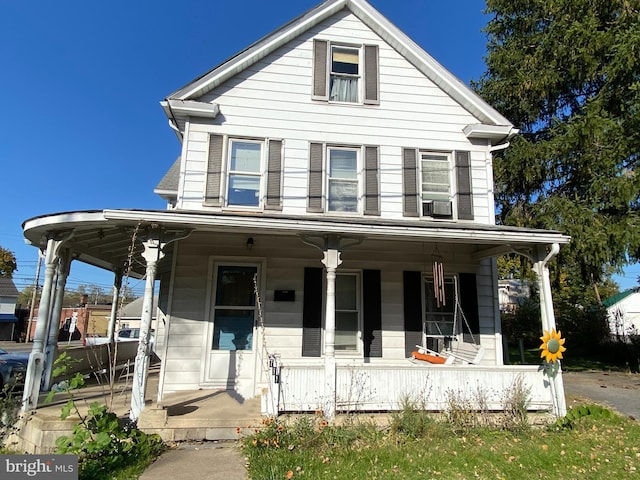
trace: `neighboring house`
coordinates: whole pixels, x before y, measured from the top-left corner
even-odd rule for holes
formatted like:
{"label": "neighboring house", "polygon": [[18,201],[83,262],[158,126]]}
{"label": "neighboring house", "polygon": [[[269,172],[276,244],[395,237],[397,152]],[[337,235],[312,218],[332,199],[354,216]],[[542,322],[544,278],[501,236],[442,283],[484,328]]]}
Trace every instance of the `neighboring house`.
{"label": "neighboring house", "polygon": [[[71,258],[115,271],[117,286],[125,271],[147,281],[140,329],[150,331],[154,282],[159,279],[158,353],[162,360],[157,398],[160,404],[169,392],[220,389],[233,391],[235,399],[263,395],[266,413],[323,410],[329,419],[339,410],[385,411],[401,408],[403,399],[419,396],[426,409],[443,409],[447,391],[460,390],[472,395],[485,388],[490,408],[501,409],[503,393],[520,377],[531,390],[530,408],[563,414],[565,407],[561,375],[548,382],[537,366],[503,366],[496,256],[514,251],[532,258],[541,291],[542,332],[555,326],[547,264],[569,238],[558,232],[494,225],[492,152],[506,147],[516,128],[363,0],[327,0],[168,96],[161,104],[183,150],[155,191],[169,202],[166,211],[113,210],[61,213],[26,220],[24,230],[28,241],[47,250],[47,265],[57,265],[58,279],[65,278]],[[411,360],[417,345],[484,352],[466,357],[479,365],[458,364],[440,365]],[[145,376],[138,374],[132,397],[131,417],[137,419],[144,406]],[[34,369],[24,409],[34,408],[33,394],[39,375]],[[136,371],[146,372],[149,351],[142,347],[136,361]],[[128,261],[132,237],[137,241],[134,261]],[[52,272],[45,279],[45,288],[53,288]],[[34,355],[40,354],[40,345],[34,342]]]}
{"label": "neighboring house", "polygon": [[498,282],[499,301],[500,311],[507,313],[514,313],[517,309],[530,295],[530,288],[528,282],[517,279],[505,279]]}
{"label": "neighboring house", "polygon": [[640,287],[635,287],[608,298],[602,302],[607,311],[610,333],[614,340],[629,342],[631,336],[636,336],[640,334]]}
{"label": "neighboring house", "polygon": [[[123,306],[121,312],[118,313],[118,319],[117,330],[128,328],[140,328],[142,315],[144,298],[140,297]],[[158,305],[158,300],[157,296],[154,296],[154,301],[152,307],[152,321],[151,328],[155,330],[156,316]]]}
{"label": "neighboring house", "polygon": [[19,293],[12,279],[8,277],[0,277],[0,340],[5,341],[9,341],[14,340],[16,327],[18,320],[15,314],[16,312],[16,305]]}

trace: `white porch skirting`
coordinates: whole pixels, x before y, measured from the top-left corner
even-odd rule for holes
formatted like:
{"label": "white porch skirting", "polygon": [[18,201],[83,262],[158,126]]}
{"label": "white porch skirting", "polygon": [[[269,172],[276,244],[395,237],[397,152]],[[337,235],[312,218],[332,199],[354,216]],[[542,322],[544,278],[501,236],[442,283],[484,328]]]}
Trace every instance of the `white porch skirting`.
{"label": "white porch skirting", "polygon": [[[495,411],[504,410],[504,401],[512,392],[519,379],[523,387],[529,390],[528,411],[553,411],[553,399],[548,380],[536,365],[522,366],[434,365],[408,362],[400,365],[337,366],[336,411],[390,411],[403,409],[403,401],[410,400],[417,406],[432,411],[446,410],[448,400],[453,394],[455,399],[467,401],[476,406],[480,398],[485,402],[483,408]],[[271,382],[263,397],[263,414],[272,415],[287,412],[325,411],[325,406],[332,400],[325,395],[325,367],[308,365],[292,366],[278,366],[271,378]]]}

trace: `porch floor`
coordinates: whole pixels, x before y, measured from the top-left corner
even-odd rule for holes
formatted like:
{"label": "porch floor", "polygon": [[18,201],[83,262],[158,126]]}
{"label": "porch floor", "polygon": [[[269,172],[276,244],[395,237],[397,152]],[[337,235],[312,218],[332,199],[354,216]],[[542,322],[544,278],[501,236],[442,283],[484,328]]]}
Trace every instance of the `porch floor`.
{"label": "porch floor", "polygon": [[[260,407],[260,398],[248,399],[236,398],[228,392],[219,390],[203,390],[174,393],[166,396],[162,406],[156,404],[160,364],[151,365],[147,383],[145,408],[138,421],[138,427],[148,433],[157,433],[166,441],[189,441],[238,439],[237,427],[245,428],[250,425],[259,425],[261,420]],[[60,436],[70,434],[74,425],[79,422],[77,415],[73,414],[66,420],[60,420],[61,407],[70,399],[66,392],[56,393],[51,403],[45,403],[46,393],[40,395],[37,411],[25,415],[21,420],[21,429],[18,435],[11,438],[9,442],[14,449],[34,454],[49,453],[55,449],[55,440]],[[130,407],[133,372],[124,372],[118,379],[113,389],[109,388],[107,379],[98,377],[88,380],[84,388],[73,392],[75,403],[83,416],[88,412],[90,404],[94,402],[107,405],[111,402],[111,409],[120,417],[128,417]]]}

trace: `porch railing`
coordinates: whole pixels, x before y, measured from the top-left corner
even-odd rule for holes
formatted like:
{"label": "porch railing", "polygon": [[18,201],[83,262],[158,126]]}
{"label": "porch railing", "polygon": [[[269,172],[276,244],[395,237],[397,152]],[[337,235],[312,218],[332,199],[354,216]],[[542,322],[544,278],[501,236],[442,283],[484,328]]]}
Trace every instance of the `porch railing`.
{"label": "porch railing", "polygon": [[[417,365],[407,360],[406,364],[382,365],[338,366],[337,371],[335,406],[337,411],[368,411],[375,412],[400,410],[407,400],[420,407],[432,411],[446,410],[448,397],[468,401],[475,405],[481,399],[485,408],[497,411],[503,410],[505,401],[517,388],[528,392],[528,409],[532,411],[552,411],[553,401],[548,381],[536,366]],[[302,412],[325,411],[325,407],[334,400],[325,396],[325,373],[323,365],[278,365],[271,377],[271,382],[263,397],[263,413],[274,416],[286,412]],[[270,406],[267,412],[264,405]]]}

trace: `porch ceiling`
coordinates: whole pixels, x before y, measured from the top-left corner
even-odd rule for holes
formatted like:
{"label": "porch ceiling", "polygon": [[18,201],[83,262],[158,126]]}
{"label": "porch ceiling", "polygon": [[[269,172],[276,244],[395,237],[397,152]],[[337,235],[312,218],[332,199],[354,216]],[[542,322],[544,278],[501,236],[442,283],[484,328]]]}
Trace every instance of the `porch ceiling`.
{"label": "porch ceiling", "polygon": [[[76,259],[106,269],[123,268],[127,261],[133,244],[133,275],[144,275],[144,263],[140,255],[142,248],[140,241],[147,229],[160,226],[164,232],[174,236],[186,231],[232,232],[236,233],[318,237],[325,235],[399,241],[435,241],[439,243],[475,245],[475,258],[496,256],[511,250],[526,251],[542,245],[569,243],[571,238],[556,231],[528,229],[501,226],[440,221],[393,220],[347,217],[314,217],[242,212],[207,212],[151,210],[97,210],[59,213],[32,218],[23,223],[24,237],[33,245],[44,249],[50,236],[68,232],[73,234],[64,247],[70,248]],[[138,241],[133,242],[134,231]]]}

